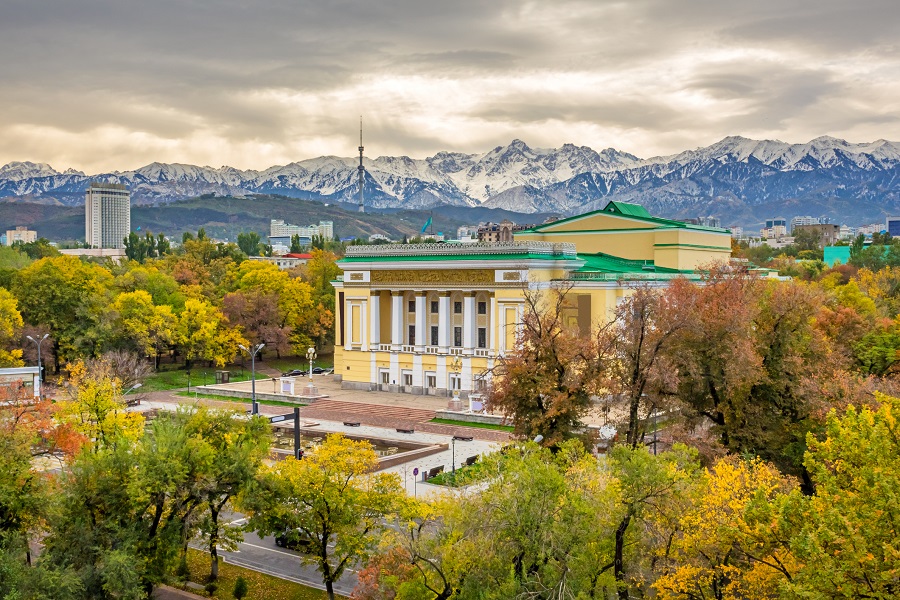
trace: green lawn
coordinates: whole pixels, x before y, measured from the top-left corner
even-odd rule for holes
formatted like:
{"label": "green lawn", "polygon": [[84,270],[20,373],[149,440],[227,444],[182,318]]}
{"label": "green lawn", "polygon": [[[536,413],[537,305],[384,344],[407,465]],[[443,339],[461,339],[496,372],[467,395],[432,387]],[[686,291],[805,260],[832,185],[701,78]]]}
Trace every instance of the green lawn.
{"label": "green lawn", "polygon": [[484,429],[497,430],[511,433],[514,431],[514,427],[510,426],[485,423],[480,423],[449,419],[435,418],[429,422],[439,424],[468,427]]}
{"label": "green lawn", "polygon": [[[305,358],[301,356],[284,357],[280,358],[266,356],[264,360],[265,364],[282,372],[288,372],[295,369],[308,370],[309,366],[309,361]],[[332,354],[326,354],[319,357],[313,361],[313,367],[332,368],[334,363]]]}
{"label": "green lawn", "polygon": [[[233,600],[232,591],[236,580],[239,576],[244,578],[248,584],[247,600],[323,600],[327,598],[326,592],[234,565],[226,563],[220,560],[219,569],[218,589],[212,597],[221,600]],[[190,581],[204,585],[210,569],[210,558],[208,554],[194,549],[188,549],[188,565],[190,573]],[[339,598],[345,597],[335,595]]]}
{"label": "green lawn", "polygon": [[[170,365],[165,365],[163,370],[153,373],[144,380],[141,390],[145,392],[160,391],[188,387],[188,371],[181,368],[175,368]],[[190,371],[190,387],[215,383],[215,369],[207,368],[195,368]],[[227,369],[231,372],[230,382],[247,381],[251,379],[251,373],[249,369],[242,369],[238,366]],[[263,375],[257,374],[257,380],[270,378]]]}
{"label": "green lawn", "polygon": [[447,471],[427,480],[427,484],[440,485],[450,487],[462,487],[471,484],[480,479],[483,475],[484,466],[480,460],[470,466],[463,466],[457,465],[455,474],[451,471]]}
{"label": "green lawn", "polygon": [[[249,404],[251,398],[240,398],[229,396],[213,394],[209,394],[181,391],[175,395],[191,398],[198,398]],[[306,406],[305,404],[283,401],[260,399],[259,397],[256,402],[261,405],[299,407]]]}

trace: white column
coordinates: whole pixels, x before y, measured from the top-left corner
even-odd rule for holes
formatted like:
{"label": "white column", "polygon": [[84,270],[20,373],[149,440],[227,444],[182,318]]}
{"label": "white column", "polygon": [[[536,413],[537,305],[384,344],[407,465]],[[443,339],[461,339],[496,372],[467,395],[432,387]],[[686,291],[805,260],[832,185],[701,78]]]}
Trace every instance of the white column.
{"label": "white column", "polygon": [[345,326],[345,350],[350,350],[352,346],[353,329],[352,318],[352,307],[349,300],[345,300],[344,310]]}
{"label": "white column", "polygon": [[476,320],[475,309],[475,295],[470,293],[464,296],[464,302],[463,311],[464,315],[463,338],[463,344],[464,352],[469,354],[473,353],[475,344],[475,338],[474,333]]}
{"label": "white column", "polygon": [[399,351],[403,341],[403,297],[401,292],[392,292],[392,318],[391,322],[392,328],[392,351]]}
{"label": "white column", "polygon": [[371,295],[369,300],[370,308],[370,340],[369,340],[372,350],[377,350],[380,343],[380,295],[376,292]]}
{"label": "white column", "polygon": [[360,317],[360,335],[361,351],[368,351],[369,347],[368,314],[368,304],[367,300],[361,300]]}
{"label": "white column", "polygon": [[438,333],[439,347],[439,352],[446,354],[449,350],[450,340],[450,295],[447,293],[439,295]]}
{"label": "white column", "polygon": [[488,347],[492,353],[497,351],[496,340],[497,306],[495,297],[491,296],[490,301],[488,319]]}
{"label": "white column", "polygon": [[415,344],[418,351],[423,352],[426,338],[427,321],[426,318],[426,297],[424,292],[416,293],[415,300]]}

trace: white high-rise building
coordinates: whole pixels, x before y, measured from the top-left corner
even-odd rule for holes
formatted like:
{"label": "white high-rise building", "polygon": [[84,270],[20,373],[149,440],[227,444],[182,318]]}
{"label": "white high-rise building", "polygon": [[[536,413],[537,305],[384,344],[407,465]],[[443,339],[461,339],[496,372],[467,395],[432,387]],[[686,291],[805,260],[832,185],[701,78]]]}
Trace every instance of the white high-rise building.
{"label": "white high-rise building", "polygon": [[320,236],[326,240],[330,240],[334,238],[334,229],[332,221],[320,221],[318,225],[300,226],[285,223],[285,221],[272,219],[270,222],[270,237],[291,237],[296,234],[302,238],[311,238],[315,236]]}
{"label": "white high-rise building", "polygon": [[128,236],[131,230],[130,221],[130,193],[125,185],[104,183],[92,182],[86,192],[85,210],[86,214],[86,243],[92,248],[124,248],[124,238]]}

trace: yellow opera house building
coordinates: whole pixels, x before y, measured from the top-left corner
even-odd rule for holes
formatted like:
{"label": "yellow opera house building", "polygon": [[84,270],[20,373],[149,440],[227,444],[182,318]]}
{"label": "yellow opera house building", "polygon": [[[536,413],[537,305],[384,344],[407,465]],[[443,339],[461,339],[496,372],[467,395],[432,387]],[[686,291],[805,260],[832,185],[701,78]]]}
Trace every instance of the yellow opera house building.
{"label": "yellow opera house building", "polygon": [[674,277],[697,278],[696,267],[730,258],[731,247],[729,231],[652,217],[642,206],[612,201],[601,210],[544,224],[516,233],[514,242],[362,245],[348,247],[346,257],[337,262],[344,274],[334,284],[336,295],[335,375],[346,389],[373,390],[478,398],[497,359],[513,348],[524,311],[524,289],[546,289],[560,281],[569,287],[565,320],[585,331],[608,318],[620,300],[629,295],[637,284],[665,286]]}

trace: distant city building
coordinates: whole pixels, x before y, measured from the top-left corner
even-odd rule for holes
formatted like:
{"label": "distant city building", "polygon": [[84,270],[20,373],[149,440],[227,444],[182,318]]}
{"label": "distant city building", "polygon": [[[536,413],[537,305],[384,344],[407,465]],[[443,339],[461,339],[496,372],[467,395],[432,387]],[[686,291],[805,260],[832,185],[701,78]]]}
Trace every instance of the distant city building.
{"label": "distant city building", "polygon": [[779,239],[787,235],[787,221],[783,218],[767,219],[764,227],[759,234],[762,239]]}
{"label": "distant city building", "polygon": [[478,236],[478,226],[472,226],[466,225],[458,228],[457,231],[457,240],[477,240]]}
{"label": "distant city building", "polygon": [[533,226],[529,225],[518,225],[508,220],[504,220],[499,223],[484,223],[479,225],[477,232],[478,242],[509,242],[513,241],[513,233],[523,231]]}
{"label": "distant city building", "polygon": [[795,237],[801,232],[805,231],[809,231],[818,233],[819,239],[819,247],[822,248],[833,245],[840,239],[840,226],[833,224],[807,224],[803,225],[797,225],[794,229],[793,233]]}
{"label": "distant city building", "polygon": [[872,224],[864,225],[857,228],[857,235],[861,234],[865,236],[870,236],[875,233],[879,233],[885,230],[885,225],[881,223],[874,223]]}
{"label": "distant city building", "polygon": [[731,234],[733,239],[740,240],[744,239],[744,234],[743,227],[735,226],[730,227]]}
{"label": "distant city building", "polygon": [[265,257],[255,256],[248,257],[248,260],[276,265],[280,269],[284,270],[304,265],[312,258],[312,254],[302,253],[288,253],[278,256]]}
{"label": "distant city building", "polygon": [[37,241],[37,232],[29,229],[24,226],[18,226],[13,230],[7,230],[6,235],[6,246],[12,246],[15,242],[30,243]]}
{"label": "distant city building", "polygon": [[792,234],[797,226],[806,225],[816,225],[824,222],[818,218],[807,216],[796,216],[791,219],[790,224],[790,231]]}
{"label": "distant city building", "polygon": [[121,262],[125,260],[126,256],[124,248],[77,248],[73,249],[59,249],[59,252],[64,255],[80,257],[103,258],[107,258],[117,262]]}
{"label": "distant city building", "polygon": [[900,216],[890,216],[886,218],[885,229],[892,237],[900,236]]}
{"label": "distant city building", "polygon": [[389,242],[393,241],[387,236],[382,234],[373,234],[369,236],[369,242],[376,242],[378,241]]}
{"label": "distant city building", "polygon": [[851,227],[846,225],[841,225],[839,231],[839,238],[844,240],[850,239],[856,235],[856,228]]}
{"label": "distant city building", "polygon": [[96,182],[92,182],[86,192],[85,210],[86,242],[91,248],[124,248],[124,240],[129,234],[131,230],[130,217],[130,193],[125,185]]}
{"label": "distant city building", "polygon": [[334,227],[332,221],[320,221],[318,225],[300,226],[285,223],[285,220],[273,220],[270,221],[270,238],[277,237],[286,237],[289,239],[296,234],[302,238],[311,238],[318,236],[328,240],[334,239]]}
{"label": "distant city building", "polygon": [[686,219],[682,222],[689,224],[705,226],[706,227],[719,228],[721,227],[721,223],[719,218],[712,216],[702,216],[696,218]]}

